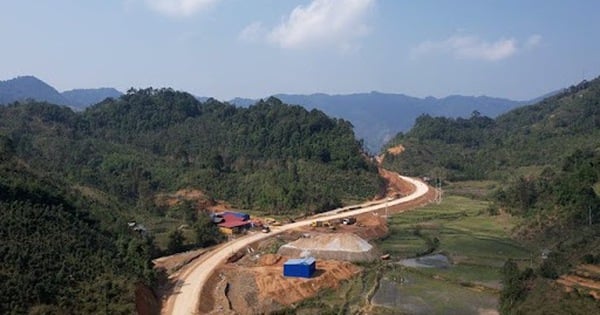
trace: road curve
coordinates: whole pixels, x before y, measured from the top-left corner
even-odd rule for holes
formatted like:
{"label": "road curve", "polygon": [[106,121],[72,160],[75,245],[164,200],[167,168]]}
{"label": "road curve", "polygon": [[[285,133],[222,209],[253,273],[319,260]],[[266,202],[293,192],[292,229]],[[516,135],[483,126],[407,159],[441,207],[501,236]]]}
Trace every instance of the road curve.
{"label": "road curve", "polygon": [[[196,314],[198,309],[198,301],[205,282],[209,279],[215,268],[225,262],[230,255],[242,249],[255,242],[278,234],[293,229],[309,225],[314,219],[325,220],[337,219],[349,216],[354,216],[368,212],[384,209],[387,206],[392,206],[412,201],[426,194],[430,188],[427,185],[420,181],[408,177],[400,176],[401,179],[414,185],[415,189],[412,194],[392,200],[386,199],[375,202],[370,202],[355,206],[346,207],[329,211],[307,219],[277,227],[273,227],[271,233],[258,233],[245,236],[229,242],[216,248],[211,252],[204,254],[203,259],[199,259],[190,266],[180,280],[173,293],[164,304],[172,307],[163,307],[163,315],[185,315]],[[359,206],[360,208],[353,210],[348,210]]]}

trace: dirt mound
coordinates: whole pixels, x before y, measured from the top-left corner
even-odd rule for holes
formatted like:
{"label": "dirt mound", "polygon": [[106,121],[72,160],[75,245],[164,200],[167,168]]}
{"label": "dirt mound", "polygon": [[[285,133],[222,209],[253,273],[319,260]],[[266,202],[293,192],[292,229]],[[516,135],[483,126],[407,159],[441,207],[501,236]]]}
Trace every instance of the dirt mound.
{"label": "dirt mound", "polygon": [[370,261],[376,259],[378,256],[374,247],[366,241],[353,233],[336,233],[332,234],[313,234],[309,237],[299,239],[295,241],[282,246],[279,250],[277,254],[293,257],[299,257],[312,256],[322,259],[330,259],[352,261]]}
{"label": "dirt mound", "polygon": [[269,266],[273,265],[277,263],[281,260],[282,257],[280,255],[274,254],[264,254],[266,255],[262,255],[259,260],[259,264],[263,266]]}

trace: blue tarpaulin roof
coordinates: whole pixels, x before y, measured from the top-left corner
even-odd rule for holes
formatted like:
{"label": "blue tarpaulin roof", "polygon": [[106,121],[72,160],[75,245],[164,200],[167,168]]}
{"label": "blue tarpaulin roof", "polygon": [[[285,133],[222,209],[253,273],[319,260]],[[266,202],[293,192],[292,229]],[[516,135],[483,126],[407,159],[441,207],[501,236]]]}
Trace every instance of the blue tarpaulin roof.
{"label": "blue tarpaulin roof", "polygon": [[290,259],[285,262],[284,265],[310,265],[314,263],[316,261],[314,257],[305,257],[307,258],[294,259]]}

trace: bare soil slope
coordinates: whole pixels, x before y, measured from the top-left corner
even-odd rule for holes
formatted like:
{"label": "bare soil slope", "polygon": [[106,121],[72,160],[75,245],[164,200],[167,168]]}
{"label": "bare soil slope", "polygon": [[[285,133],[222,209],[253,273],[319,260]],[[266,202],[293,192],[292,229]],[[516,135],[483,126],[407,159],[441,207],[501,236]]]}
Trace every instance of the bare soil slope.
{"label": "bare soil slope", "polygon": [[327,260],[317,260],[317,273],[310,279],[287,277],[282,276],[283,264],[289,257],[267,254],[257,258],[258,266],[252,267],[244,267],[228,264],[218,269],[212,280],[216,284],[213,290],[212,298],[203,302],[200,308],[201,313],[220,314],[247,314],[268,313],[316,295],[320,291],[327,288],[336,288],[340,282],[360,273],[361,269],[351,263]]}
{"label": "bare soil slope", "polygon": [[589,294],[597,300],[600,300],[600,266],[588,264],[586,265],[581,265],[577,267],[569,274],[561,276],[556,282],[564,286],[566,291],[570,291],[577,290],[585,294]]}

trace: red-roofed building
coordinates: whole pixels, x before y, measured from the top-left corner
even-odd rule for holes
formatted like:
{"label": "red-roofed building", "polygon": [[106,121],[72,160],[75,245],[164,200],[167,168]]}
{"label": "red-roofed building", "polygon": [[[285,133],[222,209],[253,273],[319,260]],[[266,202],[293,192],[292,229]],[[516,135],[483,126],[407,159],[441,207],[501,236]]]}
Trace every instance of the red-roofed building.
{"label": "red-roofed building", "polygon": [[225,222],[218,224],[220,231],[225,234],[233,234],[240,233],[242,230],[250,228],[252,222],[243,219],[233,214],[229,213],[224,213],[222,216]]}

